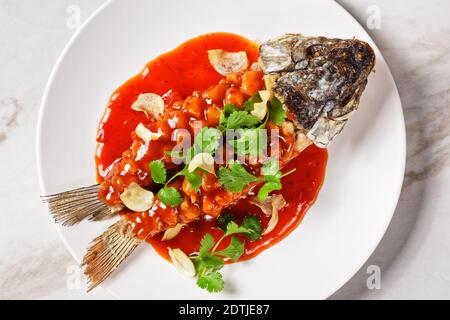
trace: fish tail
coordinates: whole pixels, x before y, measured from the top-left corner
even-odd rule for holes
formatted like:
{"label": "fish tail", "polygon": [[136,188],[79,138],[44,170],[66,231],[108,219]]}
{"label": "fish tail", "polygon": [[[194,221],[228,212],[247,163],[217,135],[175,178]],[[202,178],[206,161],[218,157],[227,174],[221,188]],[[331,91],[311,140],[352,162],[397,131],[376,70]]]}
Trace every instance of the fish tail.
{"label": "fish tail", "polygon": [[94,186],[84,187],[65,192],[41,197],[43,202],[47,204],[50,212],[56,223],[66,226],[72,226],[88,218],[91,220],[100,220],[112,214],[111,208],[98,199],[98,191],[99,185],[92,185]]}
{"label": "fish tail", "polygon": [[119,266],[139,245],[143,241],[136,238],[131,230],[130,231],[129,224],[125,221],[121,220],[113,225],[104,233],[95,239],[93,241],[87,253],[84,258],[82,265],[84,272],[88,279],[88,292],[94,289],[112,274]]}

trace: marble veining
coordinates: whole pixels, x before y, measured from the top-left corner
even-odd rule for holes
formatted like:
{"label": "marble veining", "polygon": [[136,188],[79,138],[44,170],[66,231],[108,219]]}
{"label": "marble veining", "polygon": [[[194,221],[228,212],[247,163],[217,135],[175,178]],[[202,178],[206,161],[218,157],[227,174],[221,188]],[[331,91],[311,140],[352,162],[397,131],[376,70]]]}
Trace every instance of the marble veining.
{"label": "marble veining", "polygon": [[[426,2],[417,0],[337,0],[352,13],[368,31],[379,46],[391,69],[399,89],[404,109],[408,141],[407,164],[403,191],[393,220],[384,238],[367,263],[332,299],[350,299],[450,298],[450,261],[447,254],[450,243],[448,234],[450,202],[450,115],[450,25],[449,21],[450,3],[445,0],[431,0]],[[83,21],[102,4],[104,0],[48,0],[32,2],[23,0],[0,0],[0,25],[3,31],[0,35],[0,138],[1,167],[9,169],[0,171],[0,180],[9,182],[0,185],[0,293],[0,299],[105,299],[113,297],[101,288],[88,295],[82,287],[71,287],[70,281],[75,263],[49,221],[46,210],[39,201],[40,192],[35,161],[35,137],[39,105],[46,82],[53,66],[62,49],[73,33],[67,26],[67,9],[74,5],[80,7]],[[367,269],[370,265],[380,266],[382,273],[382,286],[380,290],[369,290],[366,285]],[[378,10],[381,18],[380,29],[370,29],[367,24],[369,13]],[[381,139],[389,139],[389,132],[380,134]]]}
{"label": "marble veining", "polygon": [[15,128],[18,124],[18,117],[21,112],[23,108],[21,104],[16,97],[12,97],[14,98],[9,98],[5,100],[0,101],[0,143],[7,139],[7,133]]}

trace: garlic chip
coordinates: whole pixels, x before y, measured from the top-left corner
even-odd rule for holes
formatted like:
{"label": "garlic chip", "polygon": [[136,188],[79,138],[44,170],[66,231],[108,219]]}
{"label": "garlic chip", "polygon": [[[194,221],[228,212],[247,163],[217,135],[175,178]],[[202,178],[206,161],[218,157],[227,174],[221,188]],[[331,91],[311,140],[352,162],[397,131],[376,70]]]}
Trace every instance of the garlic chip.
{"label": "garlic chip", "polygon": [[211,154],[207,153],[200,153],[193,157],[193,158],[190,162],[188,168],[189,172],[194,172],[197,168],[202,169],[206,171],[215,175],[215,171],[214,164],[215,161],[213,156]]}
{"label": "garlic chip", "polygon": [[181,231],[186,225],[184,224],[178,224],[174,227],[166,230],[163,236],[161,241],[168,241],[173,239],[178,236],[178,235]]}
{"label": "garlic chip", "polygon": [[295,150],[298,152],[302,152],[303,151],[313,143],[304,133],[298,132],[296,138],[295,146]]}
{"label": "garlic chip", "polygon": [[258,197],[255,197],[254,199],[250,201],[250,203],[260,208],[262,211],[266,216],[266,217],[270,217],[272,214],[272,200],[269,196],[265,202],[261,202]]}
{"label": "garlic chip", "polygon": [[208,53],[209,60],[211,64],[218,73],[224,76],[242,71],[247,69],[249,63],[246,52],[243,51],[239,52],[227,52],[218,48],[217,50],[209,50]]}
{"label": "garlic chip", "polygon": [[256,117],[260,120],[263,121],[266,116],[268,111],[268,107],[267,104],[269,100],[271,95],[269,91],[268,90],[264,90],[259,92],[260,97],[262,101],[263,102],[255,103],[254,105],[254,109],[251,113],[252,115]]}
{"label": "garlic chip", "polygon": [[154,200],[154,194],[151,192],[143,188],[136,183],[133,183],[126,187],[124,193],[120,194],[120,198],[124,205],[129,209],[135,212],[144,212],[148,210],[153,206]]}
{"label": "garlic chip", "polygon": [[271,92],[271,94],[273,93],[273,89],[275,82],[275,77],[271,75],[265,75],[264,78],[265,83],[265,87],[267,91]]}
{"label": "garlic chip", "polygon": [[194,277],[196,273],[194,264],[191,260],[182,250],[178,249],[173,249],[169,248],[168,251],[169,255],[174,266],[179,272],[188,277]]}
{"label": "garlic chip", "polygon": [[271,218],[266,229],[262,234],[263,236],[268,234],[273,231],[276,226],[278,223],[279,219],[279,215],[278,211],[274,210],[272,214]]}
{"label": "garlic chip", "polygon": [[147,93],[139,95],[138,99],[134,102],[131,108],[136,111],[146,112],[147,117],[152,114],[156,119],[163,113],[165,109],[165,105],[164,101],[161,96],[153,93]]}
{"label": "garlic chip", "polygon": [[268,198],[265,202],[261,202],[257,197],[254,201],[251,201],[251,203],[259,207],[263,212],[267,216],[271,216],[271,218],[266,229],[263,233],[263,235],[266,235],[273,231],[278,223],[279,219],[279,211],[286,206],[287,203],[282,195],[273,195]]}
{"label": "garlic chip", "polygon": [[278,224],[279,218],[279,211],[286,206],[286,202],[283,196],[281,195],[274,195],[271,200],[272,204],[272,216],[265,231],[264,230],[263,235],[266,235],[273,231],[277,224]]}
{"label": "garlic chip", "polygon": [[145,143],[148,143],[153,140],[157,140],[163,135],[161,131],[160,131],[157,133],[155,133],[146,128],[141,122],[136,128],[135,132],[138,137],[142,139]]}

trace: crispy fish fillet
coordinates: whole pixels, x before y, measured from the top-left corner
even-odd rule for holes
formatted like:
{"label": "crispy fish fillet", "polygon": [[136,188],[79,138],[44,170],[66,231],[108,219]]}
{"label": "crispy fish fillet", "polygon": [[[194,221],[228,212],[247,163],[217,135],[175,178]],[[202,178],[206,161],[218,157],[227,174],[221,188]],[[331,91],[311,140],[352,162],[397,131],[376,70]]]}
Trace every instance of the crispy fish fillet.
{"label": "crispy fish fillet", "polygon": [[332,39],[321,37],[306,37],[300,34],[287,34],[262,44],[260,48],[261,65],[265,73],[271,76],[273,83],[273,90],[276,95],[284,104],[286,109],[295,115],[294,124],[301,130],[318,146],[325,148],[337,134],[341,132],[350,117],[358,107],[361,95],[366,86],[368,77],[375,65],[375,54],[372,48],[365,42],[355,39],[348,40]]}

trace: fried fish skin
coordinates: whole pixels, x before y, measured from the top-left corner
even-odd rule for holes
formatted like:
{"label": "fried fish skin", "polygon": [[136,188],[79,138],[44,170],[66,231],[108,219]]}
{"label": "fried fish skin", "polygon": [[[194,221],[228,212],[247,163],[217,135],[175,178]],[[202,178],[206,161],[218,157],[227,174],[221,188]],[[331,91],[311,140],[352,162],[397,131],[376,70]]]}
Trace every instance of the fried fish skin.
{"label": "fried fish skin", "polygon": [[330,141],[341,132],[347,121],[352,114],[358,107],[361,96],[367,84],[367,79],[375,65],[375,54],[373,49],[365,42],[355,39],[344,40],[321,37],[307,37],[300,34],[287,34],[264,43],[260,46],[260,62],[265,73],[273,78],[273,89],[275,94],[284,103],[286,110],[295,115],[294,122],[297,128],[302,129],[315,144],[320,147],[327,147]]}

